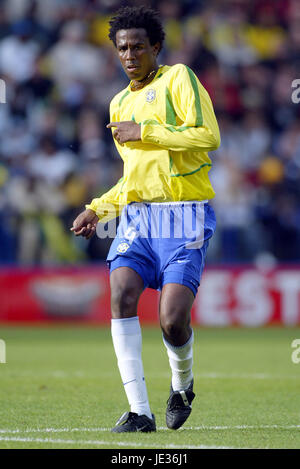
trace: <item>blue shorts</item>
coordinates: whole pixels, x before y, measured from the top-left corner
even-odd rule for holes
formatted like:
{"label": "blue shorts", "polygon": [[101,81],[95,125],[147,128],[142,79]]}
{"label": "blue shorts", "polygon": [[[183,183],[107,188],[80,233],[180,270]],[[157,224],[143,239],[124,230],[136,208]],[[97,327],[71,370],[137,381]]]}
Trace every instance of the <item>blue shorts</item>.
{"label": "blue shorts", "polygon": [[118,267],[130,267],[138,273],[144,282],[144,288],[148,287],[160,291],[166,283],[176,283],[188,286],[196,297],[205,261],[205,256],[209,240],[215,231],[216,221],[213,209],[207,202],[190,201],[186,202],[160,203],[131,203],[123,209],[117,235],[112,244],[107,257],[110,273]]}

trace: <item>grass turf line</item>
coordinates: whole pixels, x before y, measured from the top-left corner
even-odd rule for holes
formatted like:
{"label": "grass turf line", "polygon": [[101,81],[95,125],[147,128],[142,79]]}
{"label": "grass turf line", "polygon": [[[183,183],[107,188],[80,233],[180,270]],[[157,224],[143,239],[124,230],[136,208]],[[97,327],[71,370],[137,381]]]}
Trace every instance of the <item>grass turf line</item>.
{"label": "grass turf line", "polygon": [[[115,435],[108,431],[123,412],[129,409],[119,375],[108,328],[22,328],[0,327],[0,337],[6,341],[7,363],[0,365],[0,448],[60,448],[64,447],[143,448],[197,447],[202,448],[300,448],[300,417],[299,404],[300,366],[291,362],[291,342],[300,336],[300,329],[195,329],[194,369],[196,397],[191,415],[183,428],[176,432],[166,429],[164,415],[170,380],[168,361],[158,328],[143,328],[143,356],[146,379],[152,412],[156,415],[158,433]],[[42,429],[53,429],[49,434],[43,433]],[[60,429],[67,430],[58,435]]]}

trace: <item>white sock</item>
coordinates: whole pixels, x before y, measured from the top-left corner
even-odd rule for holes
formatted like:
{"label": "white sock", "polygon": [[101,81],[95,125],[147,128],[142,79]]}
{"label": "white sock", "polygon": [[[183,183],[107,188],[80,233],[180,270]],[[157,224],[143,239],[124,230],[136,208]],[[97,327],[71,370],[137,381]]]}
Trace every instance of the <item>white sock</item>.
{"label": "white sock", "polygon": [[192,334],[187,343],[181,346],[174,346],[168,343],[164,337],[163,338],[164,345],[166,346],[167,351],[170,365],[172,373],[172,387],[174,391],[181,391],[187,389],[193,378],[192,368],[193,362],[193,349],[194,335],[192,330]]}
{"label": "white sock", "polygon": [[135,412],[139,415],[146,415],[152,419],[152,415],[150,409],[145,381],[141,354],[142,348],[142,338],[139,318],[136,316],[131,318],[115,319],[111,319],[111,332],[116,356],[118,361],[118,365],[121,376],[128,401],[130,405],[131,412]]}

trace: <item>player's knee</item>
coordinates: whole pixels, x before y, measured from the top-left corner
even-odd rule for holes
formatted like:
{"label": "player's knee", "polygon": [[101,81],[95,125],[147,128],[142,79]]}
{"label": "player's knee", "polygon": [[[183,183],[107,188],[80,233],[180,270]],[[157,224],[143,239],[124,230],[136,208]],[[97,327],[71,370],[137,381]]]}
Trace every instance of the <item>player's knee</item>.
{"label": "player's knee", "polygon": [[165,338],[170,342],[177,342],[181,334],[181,329],[179,325],[175,323],[170,322],[166,322],[161,324],[162,330]]}
{"label": "player's knee", "polygon": [[186,314],[180,314],[180,312],[177,314],[163,314],[160,319],[161,327],[165,339],[171,343],[179,343],[184,342],[187,335],[187,331],[189,330],[189,321],[186,317]]}
{"label": "player's knee", "polygon": [[127,287],[120,287],[116,286],[111,293],[111,310],[113,318],[124,318],[134,316],[137,314],[137,307],[139,295],[134,288],[129,286]]}

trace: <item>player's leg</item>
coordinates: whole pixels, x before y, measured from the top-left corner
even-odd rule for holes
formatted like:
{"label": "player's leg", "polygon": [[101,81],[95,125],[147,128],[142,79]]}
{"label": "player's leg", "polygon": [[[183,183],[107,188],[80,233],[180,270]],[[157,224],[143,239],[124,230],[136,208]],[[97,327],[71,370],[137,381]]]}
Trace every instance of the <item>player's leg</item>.
{"label": "player's leg", "polygon": [[118,363],[119,370],[130,407],[130,412],[121,417],[113,431],[115,432],[134,431],[155,431],[155,424],[150,409],[145,381],[141,354],[142,344],[142,338],[140,325],[137,313],[137,309],[139,298],[144,288],[144,281],[136,271],[128,267],[119,267],[112,271],[110,276],[111,294],[111,311],[112,315],[111,328],[113,343]]}
{"label": "player's leg", "polygon": [[139,298],[144,289],[144,282],[140,275],[130,267],[122,266],[112,271],[110,275],[111,301],[111,314],[113,319],[118,319],[129,318],[137,316],[137,309]]}
{"label": "player's leg", "polygon": [[160,322],[163,334],[163,339],[166,346],[169,357],[172,374],[172,386],[174,390],[182,390],[187,388],[191,382],[193,377],[192,372],[192,354],[193,332],[190,325],[191,317],[191,308],[194,300],[194,296],[190,288],[184,285],[173,283],[168,283],[163,286],[160,301],[159,314],[160,318]]}
{"label": "player's leg", "polygon": [[167,405],[166,418],[168,428],[177,429],[186,421],[191,412],[191,403],[195,396],[193,392],[193,375],[192,371],[193,359],[193,332],[190,325],[191,317],[191,309],[194,299],[194,295],[191,289],[184,285],[173,283],[168,283],[163,286],[160,302],[160,322],[163,334],[163,340],[167,351],[172,374],[172,378],[170,394]]}

